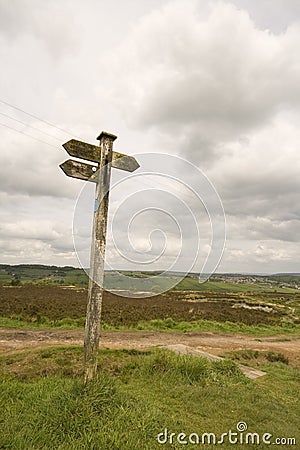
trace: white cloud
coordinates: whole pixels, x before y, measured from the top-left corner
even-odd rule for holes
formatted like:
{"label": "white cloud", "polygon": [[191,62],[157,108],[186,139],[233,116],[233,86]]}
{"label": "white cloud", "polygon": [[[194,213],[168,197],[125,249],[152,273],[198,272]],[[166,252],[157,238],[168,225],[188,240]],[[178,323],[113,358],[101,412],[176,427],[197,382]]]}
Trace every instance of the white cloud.
{"label": "white cloud", "polygon": [[[278,114],[269,125],[253,134],[245,142],[232,142],[225,145],[224,156],[217,161],[211,169],[210,174],[222,196],[226,212],[232,216],[246,217],[250,224],[251,218],[264,217],[270,221],[270,227],[266,228],[267,237],[273,229],[282,230],[281,238],[295,240],[299,239],[297,228],[300,218],[298,205],[300,198],[300,183],[299,179],[300,163],[298,155],[300,139],[299,126],[299,119],[291,114]],[[286,223],[294,224],[294,232],[289,236],[285,233]],[[282,227],[277,227],[282,221]],[[277,237],[280,238],[280,231]],[[252,227],[248,227],[250,232]]]}
{"label": "white cloud", "polygon": [[219,272],[241,272],[264,273],[289,272],[295,272],[299,266],[299,250],[293,242],[289,243],[277,240],[261,240],[257,241],[239,240],[228,240],[223,259],[219,268]]}
{"label": "white cloud", "polygon": [[153,128],[167,137],[174,149],[205,163],[214,156],[219,156],[220,144],[240,137],[265,125],[279,110],[300,107],[300,70],[296,56],[300,51],[300,26],[294,25],[280,36],[258,29],[245,11],[239,10],[230,4],[219,2],[205,8],[197,2],[171,2],[141,21],[132,35],[124,42],[115,56],[115,71],[118,78],[115,91],[116,101],[122,108],[129,124],[136,127]]}

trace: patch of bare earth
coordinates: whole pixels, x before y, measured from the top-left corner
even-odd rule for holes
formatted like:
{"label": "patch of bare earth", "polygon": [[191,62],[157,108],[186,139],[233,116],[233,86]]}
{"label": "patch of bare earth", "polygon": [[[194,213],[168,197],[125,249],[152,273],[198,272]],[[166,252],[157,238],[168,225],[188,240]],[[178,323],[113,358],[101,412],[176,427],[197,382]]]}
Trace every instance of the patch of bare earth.
{"label": "patch of bare earth", "polygon": [[[291,337],[281,336],[277,336],[256,338],[252,336],[237,334],[229,334],[213,332],[172,333],[160,332],[141,332],[118,331],[114,332],[105,332],[101,333],[100,348],[131,349],[144,349],[157,346],[164,346],[168,345],[181,344],[217,355],[230,351],[250,349],[261,351],[271,351],[281,353],[287,357],[291,365],[296,366],[300,366],[300,339]],[[39,348],[62,345],[83,345],[83,331],[74,330],[36,329],[22,329],[0,328],[0,352],[3,354],[13,353],[20,350],[30,348]]]}

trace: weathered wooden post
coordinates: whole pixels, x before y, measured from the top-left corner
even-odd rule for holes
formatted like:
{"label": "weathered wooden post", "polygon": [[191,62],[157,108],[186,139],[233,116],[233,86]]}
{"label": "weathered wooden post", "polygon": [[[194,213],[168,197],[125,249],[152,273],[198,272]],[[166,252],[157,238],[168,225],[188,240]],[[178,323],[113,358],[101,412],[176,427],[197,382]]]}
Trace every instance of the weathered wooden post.
{"label": "weathered wooden post", "polygon": [[85,330],[84,347],[84,357],[85,373],[84,378],[85,382],[94,378],[97,368],[97,360],[99,344],[100,330],[100,325],[103,291],[104,269],[106,238],[109,195],[113,141],[117,138],[114,135],[102,132],[98,138],[100,142],[100,156],[98,176],[97,180],[92,237],[88,297],[88,301]]}
{"label": "weathered wooden post", "polygon": [[94,214],[91,249],[88,300],[85,330],[84,347],[84,381],[86,382],[93,379],[96,375],[100,334],[100,327],[103,291],[104,270],[109,194],[111,167],[113,167],[132,172],[140,166],[133,157],[113,152],[113,142],[117,137],[114,135],[103,131],[98,138],[100,142],[98,147],[90,144],[75,140],[68,141],[63,146],[71,156],[88,160],[98,164],[96,167],[85,163],[72,160],[68,160],[60,165],[61,169],[69,176],[85,180],[96,182],[96,190]]}

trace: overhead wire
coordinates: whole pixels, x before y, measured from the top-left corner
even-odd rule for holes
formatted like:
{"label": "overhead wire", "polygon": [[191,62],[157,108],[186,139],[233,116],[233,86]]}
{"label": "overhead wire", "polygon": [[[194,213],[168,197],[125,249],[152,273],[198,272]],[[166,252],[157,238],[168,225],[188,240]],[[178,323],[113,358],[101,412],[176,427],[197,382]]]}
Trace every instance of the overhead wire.
{"label": "overhead wire", "polygon": [[26,136],[41,143],[42,143],[57,149],[58,147],[60,150],[60,147],[52,144],[50,143],[35,137],[24,132],[8,125],[6,124],[0,123],[0,126],[7,128],[18,133]]}
{"label": "overhead wire", "polygon": [[39,132],[43,134],[59,141],[61,141],[61,139],[56,136],[52,135],[51,134],[39,129],[39,128],[33,126],[27,123],[13,117],[9,115],[2,112],[0,112],[0,116],[1,115],[21,124],[27,127]]}
{"label": "overhead wire", "polygon": [[[74,134],[47,121],[14,105],[13,105],[6,101],[0,99],[0,103],[1,103],[23,113],[35,119],[69,135],[74,137]],[[16,128],[0,122],[0,126],[1,126],[26,136],[36,141],[47,145],[57,149],[62,149],[58,146],[38,138]],[[164,187],[167,188],[166,181],[160,179],[159,185],[157,185],[157,179],[155,183],[150,179],[150,183],[143,179],[139,178],[138,183],[142,185],[147,188],[160,188]],[[60,140],[59,138],[48,133],[24,122],[18,119],[12,117],[5,113],[0,112],[1,115],[24,125],[28,127],[44,134],[45,135],[55,139]],[[148,175],[154,175],[149,173]],[[190,194],[191,198],[193,196]]]}
{"label": "overhead wire", "polygon": [[28,115],[28,116],[33,118],[50,126],[70,136],[74,136],[80,139],[82,139],[74,134],[74,133],[67,130],[58,126],[35,115],[26,111],[21,108],[11,104],[8,102],[1,99],[0,98],[0,103],[1,103],[23,113],[24,114]]}

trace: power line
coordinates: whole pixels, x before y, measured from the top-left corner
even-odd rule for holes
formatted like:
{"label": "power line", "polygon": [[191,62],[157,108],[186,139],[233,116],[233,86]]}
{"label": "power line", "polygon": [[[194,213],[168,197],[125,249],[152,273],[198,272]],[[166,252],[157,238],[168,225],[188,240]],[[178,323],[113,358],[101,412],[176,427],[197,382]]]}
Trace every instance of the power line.
{"label": "power line", "polygon": [[57,148],[62,149],[59,147],[42,140],[28,134],[22,131],[18,130],[17,129],[2,123],[0,123],[0,126],[2,126],[11,130],[19,133],[39,142],[47,145],[57,149]]}
{"label": "power line", "polygon": [[74,136],[78,138],[78,139],[82,139],[73,133],[69,131],[59,127],[55,125],[28,112],[20,108],[5,101],[0,99],[0,103],[1,103],[12,108],[21,112],[27,115],[52,127],[57,129],[62,132],[70,136]]}
{"label": "power line", "polygon": [[25,126],[37,131],[43,134],[59,141],[61,141],[61,139],[56,136],[51,135],[51,134],[39,129],[38,128],[28,124],[15,118],[10,116],[7,114],[0,112],[0,116],[1,115],[10,119],[21,124],[25,125]]}

